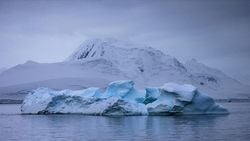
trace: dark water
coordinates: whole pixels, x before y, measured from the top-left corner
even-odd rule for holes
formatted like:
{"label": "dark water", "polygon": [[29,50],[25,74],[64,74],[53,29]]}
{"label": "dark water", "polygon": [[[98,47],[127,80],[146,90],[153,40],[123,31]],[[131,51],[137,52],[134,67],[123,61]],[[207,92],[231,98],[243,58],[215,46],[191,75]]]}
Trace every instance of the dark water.
{"label": "dark water", "polygon": [[250,103],[229,103],[223,105],[230,110],[231,114],[222,116],[211,116],[206,115],[200,116],[173,116],[169,117],[161,116],[153,116],[149,117],[145,116],[117,117],[86,116],[80,115],[20,115],[19,109],[21,105],[0,105],[0,140],[3,141],[9,140],[26,141],[32,140],[36,141],[43,140],[47,141],[63,140],[68,141],[72,140],[76,141],[81,140],[142,140],[166,141],[164,140],[174,141],[191,140],[189,141],[209,140],[207,141],[218,140],[233,141],[250,140]]}

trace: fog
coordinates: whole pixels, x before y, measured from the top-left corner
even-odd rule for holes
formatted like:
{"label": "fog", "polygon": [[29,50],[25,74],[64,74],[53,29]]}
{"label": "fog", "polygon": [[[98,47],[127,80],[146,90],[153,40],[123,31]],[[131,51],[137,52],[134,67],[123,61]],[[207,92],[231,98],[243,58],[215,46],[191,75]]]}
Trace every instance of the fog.
{"label": "fog", "polygon": [[0,0],[0,68],[8,68],[18,64],[23,63],[28,60],[33,60],[39,62],[57,62],[63,60],[73,52],[75,48],[85,40],[89,38],[110,37],[134,42],[149,45],[173,56],[184,62],[189,59],[194,58],[207,65],[222,70],[227,74],[244,82],[250,84],[250,24],[250,1],[246,0],[192,0],[188,1],[182,0],[174,1],[156,0],[131,0],[127,1],[117,0],[88,0],[84,1],[80,0],[56,1],[42,0],[38,1],[30,0],[16,1]]}

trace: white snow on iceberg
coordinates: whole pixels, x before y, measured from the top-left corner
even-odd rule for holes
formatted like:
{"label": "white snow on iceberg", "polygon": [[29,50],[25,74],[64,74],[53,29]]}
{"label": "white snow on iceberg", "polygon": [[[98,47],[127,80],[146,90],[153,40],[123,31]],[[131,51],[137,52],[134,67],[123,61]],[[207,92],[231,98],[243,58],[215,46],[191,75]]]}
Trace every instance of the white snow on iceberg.
{"label": "white snow on iceberg", "polygon": [[104,92],[98,88],[90,88],[75,91],[69,90],[56,91],[48,88],[39,88],[28,94],[24,100],[21,109],[22,113],[27,114],[75,114],[98,115],[174,115],[197,114],[228,114],[228,110],[215,103],[214,99],[199,92],[196,87],[189,85],[181,85],[173,83],[167,83],[161,87],[146,88],[145,90],[138,90],[134,88],[134,82],[129,80],[124,80],[122,81],[117,81],[110,83]]}

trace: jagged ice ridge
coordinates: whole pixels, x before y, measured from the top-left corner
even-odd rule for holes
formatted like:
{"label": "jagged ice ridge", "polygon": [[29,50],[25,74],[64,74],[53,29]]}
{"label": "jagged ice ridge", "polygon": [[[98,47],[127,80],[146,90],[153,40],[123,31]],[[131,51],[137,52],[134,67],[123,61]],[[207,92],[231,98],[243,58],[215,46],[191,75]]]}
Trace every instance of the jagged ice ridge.
{"label": "jagged ice ridge", "polygon": [[228,110],[224,108],[216,103],[213,98],[203,94],[195,87],[187,84],[181,85],[174,83],[167,83],[160,87],[152,87],[140,90],[134,88],[134,82],[129,80],[125,80],[121,81],[111,82],[103,93],[100,88],[91,87],[86,89],[74,91],[68,90],[57,91],[47,88],[39,88],[28,94],[24,100],[21,109],[22,113],[29,114],[75,114],[98,115],[175,115],[198,114],[228,114]]}

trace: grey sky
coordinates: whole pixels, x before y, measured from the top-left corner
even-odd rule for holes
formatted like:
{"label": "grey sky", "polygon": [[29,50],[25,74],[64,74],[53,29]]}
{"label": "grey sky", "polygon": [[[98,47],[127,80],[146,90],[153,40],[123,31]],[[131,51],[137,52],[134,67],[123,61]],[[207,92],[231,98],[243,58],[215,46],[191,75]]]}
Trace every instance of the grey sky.
{"label": "grey sky", "polygon": [[195,58],[201,62],[224,71],[228,74],[250,84],[250,1],[246,0],[179,0],[175,1],[159,0],[136,0],[132,1],[116,0],[90,0],[86,1],[80,0],[70,0],[66,1],[62,0],[20,0],[16,1],[12,0],[0,0],[0,67],[10,67],[19,63],[23,63],[27,60],[33,60],[39,62],[54,62],[63,60],[84,40],[88,38],[105,37],[112,37],[150,45],[178,58],[182,61]]}

